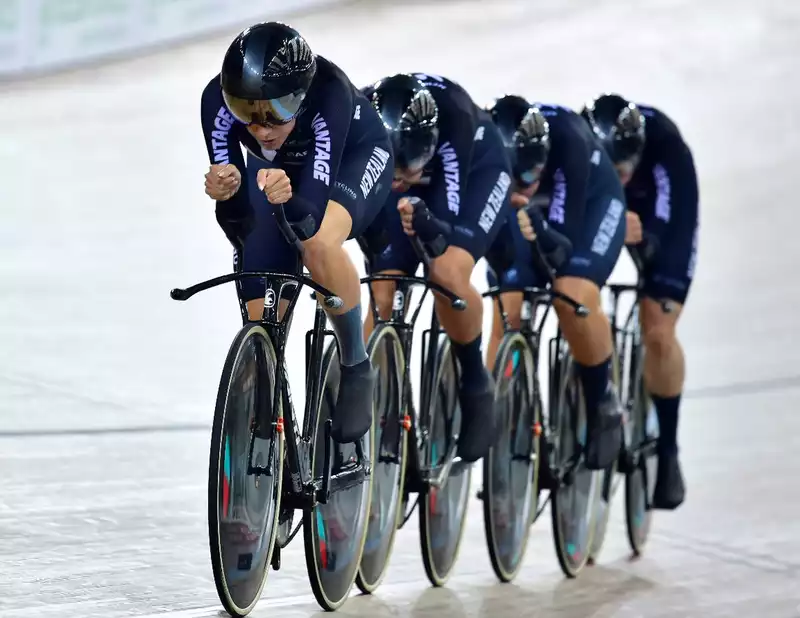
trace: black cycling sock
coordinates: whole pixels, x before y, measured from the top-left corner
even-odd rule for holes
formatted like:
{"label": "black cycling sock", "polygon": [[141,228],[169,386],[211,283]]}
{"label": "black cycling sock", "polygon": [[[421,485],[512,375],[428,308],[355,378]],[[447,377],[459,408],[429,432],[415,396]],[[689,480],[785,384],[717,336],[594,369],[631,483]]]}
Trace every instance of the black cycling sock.
{"label": "black cycling sock", "polygon": [[579,374],[583,388],[587,414],[591,420],[605,398],[609,382],[611,357],[597,365],[589,366],[578,364]]}
{"label": "black cycling sock", "polygon": [[463,344],[451,342],[455,354],[459,362],[461,369],[461,384],[473,391],[478,391],[483,389],[487,382],[487,376],[483,362],[481,348],[481,334],[476,339],[469,343]]}
{"label": "black cycling sock", "polygon": [[327,314],[336,334],[339,348],[339,358],[342,366],[353,366],[359,364],[367,358],[363,335],[360,303],[350,310],[342,314],[336,315]]}
{"label": "black cycling sock", "polygon": [[677,451],[678,414],[681,396],[669,397],[663,398],[655,395],[651,395],[651,399],[656,408],[659,425],[659,438],[658,443],[659,451],[665,453],[671,453]]}

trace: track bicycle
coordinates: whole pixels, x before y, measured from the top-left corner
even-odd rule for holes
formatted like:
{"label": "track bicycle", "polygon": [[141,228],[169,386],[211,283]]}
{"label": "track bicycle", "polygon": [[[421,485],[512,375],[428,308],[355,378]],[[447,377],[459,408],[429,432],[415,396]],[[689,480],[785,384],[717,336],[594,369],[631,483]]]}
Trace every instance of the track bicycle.
{"label": "track bicycle", "polygon": [[[409,520],[418,505],[421,550],[425,572],[431,584],[438,587],[444,585],[452,572],[464,533],[472,467],[455,456],[462,417],[458,399],[459,365],[434,310],[429,328],[423,332],[419,399],[415,399],[411,378],[411,358],[415,325],[426,297],[431,290],[449,300],[454,309],[463,310],[467,303],[445,288],[426,278],[431,255],[417,236],[410,239],[425,268],[425,277],[381,274],[369,275],[361,281],[371,286],[377,282],[393,282],[395,286],[391,316],[384,320],[380,316],[371,292],[370,306],[375,326],[369,340],[370,349],[381,350],[376,357],[384,389],[376,409],[376,460],[373,481],[374,486],[370,525],[365,549],[356,584],[365,593],[372,593],[379,586],[386,571],[396,532]],[[411,309],[413,288],[424,288],[413,313]],[[362,248],[369,260],[369,249],[362,243]]]}
{"label": "track bicycle", "polygon": [[[171,293],[173,300],[185,301],[201,291],[248,278],[262,279],[265,285],[264,310],[259,321],[250,321],[244,303],[239,302],[243,324],[230,347],[220,379],[211,438],[208,485],[208,524],[212,568],[218,596],[226,611],[233,616],[245,616],[255,607],[264,586],[270,566],[277,571],[281,564],[281,551],[303,526],[307,572],[316,599],[324,610],[335,610],[345,602],[355,580],[367,532],[372,483],[371,468],[374,457],[374,427],[358,443],[338,445],[330,439],[331,417],[338,393],[339,367],[335,335],[327,329],[324,308],[339,309],[343,301],[302,273],[302,245],[287,222],[282,208],[275,208],[276,219],[285,237],[298,253],[296,273],[236,271]],[[305,372],[306,401],[302,426],[297,421],[287,380],[286,345],[294,309],[304,285],[318,294],[313,327],[305,336]],[[291,531],[294,510],[302,510],[302,521]]]}
{"label": "track bicycle", "polygon": [[[618,471],[625,478],[625,512],[628,541],[634,555],[640,555],[648,539],[653,513],[652,503],[657,471],[658,419],[644,384],[643,373],[643,359],[644,353],[639,312],[639,302],[642,298],[644,262],[643,255],[649,250],[631,247],[629,252],[637,272],[637,282],[633,284],[609,284],[605,286],[611,296],[609,315],[615,347],[615,356],[620,369],[616,383],[626,418],[623,447],[619,460],[603,473],[602,490],[597,506],[597,526],[590,557],[594,562],[601,551],[607,528],[611,501],[621,481]],[[621,297],[626,294],[635,295],[634,301],[627,313],[621,315],[619,308]],[[669,300],[660,300],[661,310],[668,314],[673,310]],[[648,238],[651,254],[656,240]]]}
{"label": "track bicycle", "polygon": [[[495,405],[501,430],[497,432],[495,443],[483,463],[483,486],[477,497],[483,501],[484,526],[491,563],[496,576],[503,582],[513,581],[521,567],[531,527],[550,502],[555,549],[562,571],[569,577],[575,577],[587,562],[594,526],[595,503],[599,487],[599,473],[586,469],[583,458],[586,436],[586,412],[581,384],[575,363],[560,329],[549,342],[548,407],[544,408],[538,373],[542,330],[554,300],[561,300],[583,318],[589,313],[587,308],[549,286],[543,287],[494,287],[482,295],[496,300],[506,331],[498,349],[494,367],[496,387]],[[520,330],[510,329],[500,295],[508,292],[521,292],[523,296]],[[549,491],[548,498],[540,506],[540,492]]]}

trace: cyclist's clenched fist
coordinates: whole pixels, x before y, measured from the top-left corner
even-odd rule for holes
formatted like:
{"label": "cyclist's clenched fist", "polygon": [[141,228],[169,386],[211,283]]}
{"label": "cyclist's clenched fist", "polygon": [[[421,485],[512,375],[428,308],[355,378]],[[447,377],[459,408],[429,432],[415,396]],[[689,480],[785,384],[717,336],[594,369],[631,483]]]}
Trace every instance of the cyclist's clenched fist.
{"label": "cyclist's clenched fist", "polygon": [[205,191],[208,196],[217,201],[225,201],[230,199],[238,190],[241,185],[241,173],[235,165],[231,164],[221,165],[215,164],[210,166],[210,170],[205,176]]}
{"label": "cyclist's clenched fist", "polygon": [[288,201],[292,196],[292,189],[290,180],[285,171],[281,169],[270,168],[258,170],[257,181],[259,189],[264,192],[269,202],[276,205],[282,204]]}

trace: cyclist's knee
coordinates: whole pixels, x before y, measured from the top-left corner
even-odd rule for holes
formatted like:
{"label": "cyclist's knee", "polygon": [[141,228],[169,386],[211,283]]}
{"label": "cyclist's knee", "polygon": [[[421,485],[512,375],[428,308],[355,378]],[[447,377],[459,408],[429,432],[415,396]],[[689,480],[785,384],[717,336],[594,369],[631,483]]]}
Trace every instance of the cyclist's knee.
{"label": "cyclist's knee", "polygon": [[[393,304],[395,285],[393,281],[377,281],[370,284],[371,294],[374,303],[379,315],[383,319],[388,319],[391,314]],[[385,271],[377,274],[401,274],[397,271]]]}
{"label": "cyclist's knee", "polygon": [[664,312],[659,302],[646,298],[641,302],[642,335],[644,344],[649,354],[659,357],[666,356],[672,347],[677,345],[676,330],[676,323],[681,309],[680,305],[674,304],[669,314]]}
{"label": "cyclist's knee", "polygon": [[[554,286],[555,290],[567,296],[576,302],[584,306],[590,311],[590,315],[594,315],[602,312],[600,290],[596,283],[588,279],[573,277],[561,277],[555,281]],[[572,320],[577,317],[573,308],[562,301],[557,300],[553,303],[560,320]]]}
{"label": "cyclist's knee", "polygon": [[322,223],[314,235],[303,242],[304,252],[303,262],[312,274],[316,269],[325,268],[325,264],[330,260],[332,255],[341,252],[343,244],[349,235],[352,225],[352,220],[349,214],[341,204],[329,200]]}
{"label": "cyclist's knee", "polygon": [[[521,310],[523,298],[521,293],[515,292],[510,292],[499,295],[506,315],[506,321],[509,327],[514,330],[518,330],[521,325]],[[494,306],[493,335],[498,335],[502,337],[504,330],[504,326],[502,318],[500,314],[499,303],[495,301]]]}
{"label": "cyclist's knee", "polygon": [[264,308],[264,298],[256,298],[246,302],[246,306],[249,320],[252,321],[257,321],[261,320],[263,314]]}
{"label": "cyclist's knee", "polygon": [[475,261],[471,254],[462,248],[450,245],[443,254],[431,262],[429,278],[436,283],[457,292],[470,285],[470,277],[475,264]]}

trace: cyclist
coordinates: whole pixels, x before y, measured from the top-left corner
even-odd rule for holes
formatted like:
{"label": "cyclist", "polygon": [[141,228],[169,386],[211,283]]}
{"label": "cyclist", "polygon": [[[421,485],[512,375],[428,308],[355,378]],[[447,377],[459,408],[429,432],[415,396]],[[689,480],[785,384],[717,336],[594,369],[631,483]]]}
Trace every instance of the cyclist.
{"label": "cyclist", "polygon": [[[509,220],[489,253],[489,285],[534,286],[537,278],[545,273],[552,278],[554,288],[587,307],[591,313],[586,317],[578,317],[573,309],[559,301],[554,302],[561,329],[578,366],[587,410],[587,438],[585,462],[588,469],[604,469],[615,461],[622,446],[621,406],[611,380],[612,339],[609,321],[602,309],[600,291],[613,269],[623,246],[625,205],[623,189],[606,152],[577,113],[561,106],[532,104],[521,96],[507,95],[497,100],[489,111],[501,134],[511,160],[515,183],[511,200],[517,211],[517,218]],[[519,325],[522,293],[506,293],[501,298],[511,321]],[[502,322],[496,305],[490,367],[502,333]],[[529,206],[529,201],[540,190],[549,196],[546,221],[538,206]]]}
{"label": "cyclist", "polygon": [[[495,236],[509,209],[508,196],[511,179],[502,141],[490,118],[477,106],[462,86],[442,77],[424,74],[398,74],[381,80],[364,90],[377,110],[391,137],[395,158],[393,190],[383,214],[386,218],[387,248],[369,260],[370,272],[415,273],[420,261],[407,236],[417,234],[432,258],[429,270],[431,280],[447,287],[468,302],[465,312],[455,311],[445,299],[434,297],[437,315],[451,342],[461,368],[460,399],[463,422],[457,453],[463,461],[472,462],[482,458],[490,448],[494,426],[493,409],[493,384],[483,365],[481,344],[482,304],[480,295],[470,282],[471,272]],[[381,317],[391,314],[394,285],[390,283],[373,287],[374,298]],[[369,318],[364,330],[369,332],[373,326]]]}
{"label": "cyclist", "polygon": [[[694,275],[698,242],[699,212],[699,191],[693,155],[673,121],[658,109],[634,103],[616,94],[605,94],[595,99],[584,108],[582,113],[613,159],[624,186],[628,204],[626,244],[637,245],[638,253],[644,261],[644,294],[640,308],[645,355],[644,368],[645,380],[659,419],[659,466],[653,502],[657,509],[676,509],[685,499],[685,486],[678,457],[678,414],[685,373],[684,355],[676,336],[676,327]],[[665,314],[658,300],[670,300],[671,311]]]}
{"label": "cyclist", "polygon": [[[206,193],[216,201],[216,218],[234,247],[234,263],[246,270],[295,271],[297,256],[280,229],[273,209],[284,204],[287,222],[303,246],[302,259],[313,279],[343,299],[343,308],[327,311],[339,344],[341,384],[333,416],[332,437],[339,443],[354,442],[368,431],[372,418],[372,394],[377,375],[369,362],[362,337],[359,275],[342,245],[349,238],[358,237],[382,208],[391,185],[392,164],[391,145],[376,111],[336,65],[321,56],[314,55],[305,39],[293,28],[274,21],[248,27],[236,37],[225,54],[221,72],[207,84],[201,99],[202,126],[211,165],[206,177]],[[239,297],[252,321],[260,319],[264,304],[264,281],[249,279],[239,284]],[[251,165],[246,169],[241,146],[249,152]]]}

